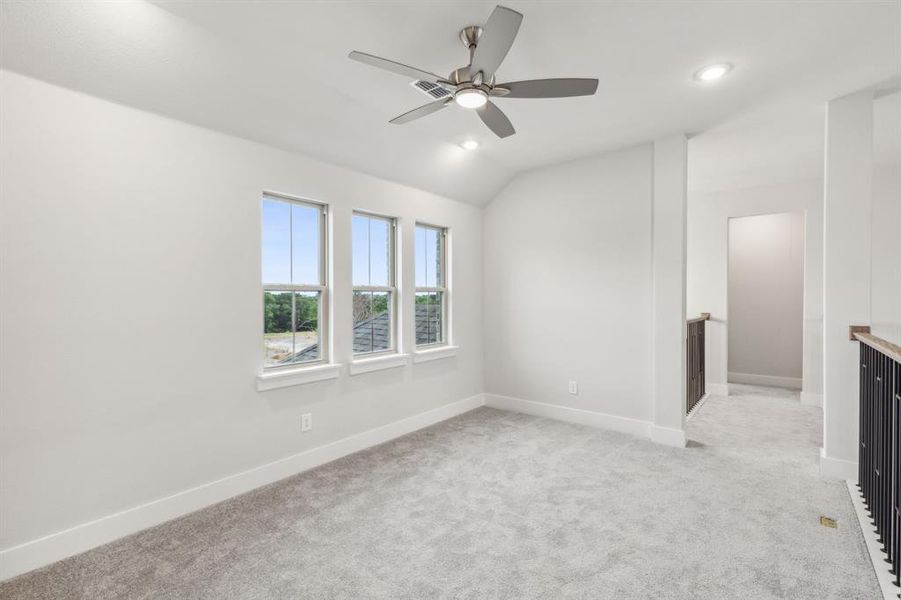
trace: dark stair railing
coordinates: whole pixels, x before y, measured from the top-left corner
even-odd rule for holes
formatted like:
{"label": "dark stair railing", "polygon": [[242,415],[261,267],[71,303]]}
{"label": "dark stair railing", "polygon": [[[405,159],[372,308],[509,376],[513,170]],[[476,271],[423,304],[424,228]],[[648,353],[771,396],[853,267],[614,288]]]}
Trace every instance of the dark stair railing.
{"label": "dark stair railing", "polygon": [[687,320],[687,358],[686,362],[687,372],[686,415],[691,412],[705,395],[705,322],[710,319],[710,313],[702,313],[699,318]]}
{"label": "dark stair railing", "polygon": [[860,342],[860,377],[859,460],[858,487],[878,537],[886,562],[890,564],[896,587],[901,585],[901,473],[901,373],[901,347],[868,333],[866,327],[853,327],[850,336]]}

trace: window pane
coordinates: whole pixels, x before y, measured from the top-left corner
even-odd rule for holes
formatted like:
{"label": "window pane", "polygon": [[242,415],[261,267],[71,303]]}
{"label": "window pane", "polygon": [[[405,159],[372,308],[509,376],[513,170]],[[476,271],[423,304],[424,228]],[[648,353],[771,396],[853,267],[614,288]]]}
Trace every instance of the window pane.
{"label": "window pane", "polygon": [[425,264],[425,229],[421,226],[417,225],[415,231],[415,242],[414,246],[415,250],[415,285],[418,287],[425,287],[425,273],[426,269]]}
{"label": "window pane", "polygon": [[426,243],[426,276],[428,286],[440,286],[441,284],[439,275],[440,271],[439,259],[440,255],[440,238],[438,230],[429,227],[426,231],[425,241]]}
{"label": "window pane", "polygon": [[264,331],[265,365],[270,366],[279,364],[293,355],[292,302],[291,292],[264,291]]}
{"label": "window pane", "polygon": [[416,229],[416,257],[416,287],[439,287],[443,284],[440,279],[440,245],[442,241],[441,230],[431,227],[418,225]]}
{"label": "window pane", "polygon": [[292,222],[292,284],[313,284],[317,285],[321,283],[320,270],[320,237],[321,233],[320,220],[322,210],[318,207],[297,204],[291,202]]}
{"label": "window pane", "polygon": [[392,326],[391,310],[392,300],[391,295],[386,292],[353,291],[353,348],[354,354],[359,354],[389,350],[392,346],[391,340]]}
{"label": "window pane", "polygon": [[294,292],[295,309],[294,342],[294,355],[289,362],[302,362],[321,359],[319,319],[321,300],[321,292]]}
{"label": "window pane", "polygon": [[368,285],[369,279],[369,220],[366,216],[354,215],[352,222],[352,282],[354,286],[363,285]]}
{"label": "window pane", "polygon": [[443,293],[416,292],[415,316],[416,344],[421,345],[443,343]]}
{"label": "window pane", "polygon": [[321,356],[319,330],[320,292],[264,291],[264,346],[265,366],[273,366],[318,360]]}
{"label": "window pane", "polygon": [[290,283],[291,229],[291,207],[289,203],[264,198],[262,202],[262,282],[267,283]]}
{"label": "window pane", "polygon": [[390,254],[391,222],[385,219],[363,215],[353,215],[353,286],[387,286],[391,285],[390,272]]}
{"label": "window pane", "polygon": [[391,223],[383,219],[369,219],[370,228],[369,243],[370,285],[379,286],[390,286],[389,260],[390,250],[390,235]]}

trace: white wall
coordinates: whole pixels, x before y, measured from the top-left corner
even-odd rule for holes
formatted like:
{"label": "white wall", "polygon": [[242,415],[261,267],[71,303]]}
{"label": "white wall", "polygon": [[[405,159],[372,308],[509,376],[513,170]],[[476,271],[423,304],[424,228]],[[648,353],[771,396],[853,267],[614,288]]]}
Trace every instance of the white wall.
{"label": "white wall", "polygon": [[822,400],[822,328],[823,210],[822,181],[813,180],[787,184],[701,193],[689,188],[688,210],[687,316],[692,317],[702,312],[711,312],[712,318],[707,323],[706,349],[708,392],[724,393],[728,378],[728,321],[727,236],[729,218],[785,212],[801,212],[805,215],[803,339],[804,352],[802,362],[803,400],[816,404]]}
{"label": "white wall", "polygon": [[887,166],[877,169],[873,181],[872,258],[871,329],[872,333],[901,346],[901,162],[892,166]]}
{"label": "white wall", "polygon": [[733,218],[729,220],[728,245],[728,364],[729,380],[735,382],[756,383],[800,388],[802,375],[804,217],[803,213],[779,213],[775,214]]}
{"label": "white wall", "polygon": [[[645,421],[653,419],[651,379],[652,343],[652,145],[643,146],[519,174],[484,211],[484,250],[485,392]],[[568,394],[568,380],[579,382],[579,396]]]}
{"label": "white wall", "polygon": [[652,249],[653,327],[652,350],[654,423],[650,431],[651,440],[683,448],[686,442],[684,430],[686,407],[687,326],[684,318],[686,307],[686,222],[687,200],[687,138],[682,134],[654,140],[652,172],[653,183],[652,218]]}
{"label": "white wall", "polygon": [[[482,392],[481,215],[477,208],[316,161],[86,96],[7,72],[0,72],[0,163],[3,167],[0,209],[0,313],[3,317],[0,362],[2,373],[0,449],[3,458],[0,479],[0,548],[5,549],[459,400]],[[350,220],[353,207],[399,216],[404,238],[404,283],[412,280],[412,227],[416,218],[451,227],[453,239],[453,318],[457,357],[296,387],[257,393],[254,380],[261,365],[260,194],[266,188],[329,202],[334,220],[335,273],[335,328],[337,361],[347,364],[350,351]],[[300,413],[313,412],[314,430],[300,434]],[[412,311],[407,309],[407,342],[412,341]],[[538,355],[552,355],[543,340],[537,340]],[[412,296],[406,287],[406,307],[412,310]],[[539,284],[538,293],[554,291]]]}

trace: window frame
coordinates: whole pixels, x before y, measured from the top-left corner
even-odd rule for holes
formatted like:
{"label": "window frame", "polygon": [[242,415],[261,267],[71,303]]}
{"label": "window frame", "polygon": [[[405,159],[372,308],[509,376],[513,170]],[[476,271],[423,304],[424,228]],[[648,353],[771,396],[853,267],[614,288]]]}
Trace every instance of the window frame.
{"label": "window frame", "polygon": [[[310,199],[282,193],[264,190],[260,198],[261,205],[267,199],[317,209],[319,219],[319,260],[318,271],[319,283],[286,284],[266,283],[261,280],[262,292],[319,292],[319,306],[317,312],[317,323],[319,354],[319,359],[272,365],[266,365],[264,359],[262,371],[267,374],[330,365],[330,354],[328,324],[328,317],[330,301],[329,286],[328,226],[329,208],[327,204]],[[293,245],[289,256],[289,269],[293,278]],[[261,313],[263,319],[262,333],[265,337],[265,305]],[[260,263],[262,266],[262,223],[261,221]],[[292,327],[296,315],[292,303]],[[293,231],[290,237],[293,243]],[[290,224],[293,228],[293,217]]]}
{"label": "window frame", "polygon": [[[414,247],[416,236],[416,229],[421,227],[438,231],[440,243],[438,256],[439,260],[439,268],[436,274],[441,285],[437,286],[421,286],[415,285],[416,281],[415,264],[414,269],[414,344],[416,351],[423,351],[451,346],[449,335],[448,315],[449,311],[448,258],[448,245],[449,229],[443,226],[435,225],[417,220],[414,229]],[[441,298],[440,308],[441,324],[441,341],[424,344],[418,344],[415,340],[415,298],[418,293],[439,293]],[[414,248],[414,258],[417,253]]]}
{"label": "window frame", "polygon": [[[351,331],[350,349],[351,357],[355,361],[391,355],[400,353],[399,330],[398,290],[397,285],[397,244],[398,218],[363,210],[352,210],[351,229],[353,228],[353,218],[357,216],[384,221],[388,223],[389,246],[388,267],[388,286],[358,285],[353,284],[353,235],[351,235]],[[375,292],[388,294],[388,309],[390,321],[389,334],[389,348],[382,350],[374,350],[358,353],[353,350],[353,297],[358,292]]]}

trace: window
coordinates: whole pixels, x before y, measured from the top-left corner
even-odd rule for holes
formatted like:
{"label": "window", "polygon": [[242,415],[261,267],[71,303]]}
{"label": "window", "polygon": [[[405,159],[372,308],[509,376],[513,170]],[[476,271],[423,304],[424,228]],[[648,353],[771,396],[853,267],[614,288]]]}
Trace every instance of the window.
{"label": "window", "polygon": [[442,344],[446,343],[447,282],[446,257],[446,229],[421,224],[417,224],[415,234],[415,315],[416,345],[421,346]]}
{"label": "window", "polygon": [[326,359],[323,310],[326,292],[325,243],[326,206],[270,195],[264,195],[262,202],[262,276],[264,307],[264,367],[269,368],[322,361]]}
{"label": "window", "polygon": [[352,226],[353,330],[353,354],[358,355],[396,350],[395,317],[396,293],[395,282],[395,219],[361,213],[354,213]]}

